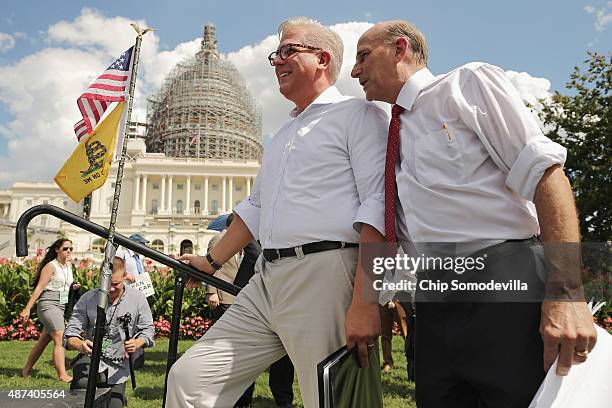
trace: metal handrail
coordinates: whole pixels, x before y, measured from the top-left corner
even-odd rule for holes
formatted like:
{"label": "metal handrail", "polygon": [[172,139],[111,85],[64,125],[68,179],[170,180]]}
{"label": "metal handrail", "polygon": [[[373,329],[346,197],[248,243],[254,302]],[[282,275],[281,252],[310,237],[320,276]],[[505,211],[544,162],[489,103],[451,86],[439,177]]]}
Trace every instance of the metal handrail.
{"label": "metal handrail", "polygon": [[[241,289],[240,287],[224,281],[216,277],[204,273],[182,262],[176,260],[162,253],[130,239],[122,235],[114,234],[114,242],[122,246],[172,268],[177,272],[175,280],[175,290],[174,294],[171,330],[169,337],[169,345],[163,395],[163,402],[165,407],[168,373],[176,360],[181,316],[183,293],[185,285],[185,276],[211,285],[226,292],[236,296]],[[20,217],[16,226],[16,256],[28,256],[27,231],[29,222],[36,216],[42,214],[49,214],[65,221],[103,238],[108,237],[108,230],[100,225],[84,219],[68,211],[52,205],[45,204],[32,207],[24,212]]]}
{"label": "metal handrail", "polygon": [[[16,256],[28,256],[27,228],[30,221],[35,217],[42,214],[48,214],[81,228],[89,232],[104,238],[108,237],[108,229],[61,208],[47,204],[32,206],[22,214],[19,219],[16,226]],[[222,280],[214,276],[206,274],[189,265],[174,259],[167,255],[134,241],[123,235],[116,234],[114,238],[115,243],[183,273],[188,277],[200,281],[202,281],[232,295],[237,295],[241,288],[228,282]]]}

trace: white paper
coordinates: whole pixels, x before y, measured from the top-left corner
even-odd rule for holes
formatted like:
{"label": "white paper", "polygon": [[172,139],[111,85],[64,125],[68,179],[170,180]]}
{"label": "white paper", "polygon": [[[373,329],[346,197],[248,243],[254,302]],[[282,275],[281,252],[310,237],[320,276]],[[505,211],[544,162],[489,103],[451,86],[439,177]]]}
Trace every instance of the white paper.
{"label": "white paper", "polygon": [[564,377],[556,375],[557,360],[550,369],[531,403],[528,408],[571,408],[579,407],[600,408],[610,408],[612,404],[612,335],[602,328],[596,325],[597,335],[597,343],[584,363],[577,365],[573,365],[568,375]]}
{"label": "white paper", "polygon": [[135,276],[136,281],[129,286],[136,289],[142,291],[147,298],[155,293],[149,273],[145,272],[144,273],[136,275]]}

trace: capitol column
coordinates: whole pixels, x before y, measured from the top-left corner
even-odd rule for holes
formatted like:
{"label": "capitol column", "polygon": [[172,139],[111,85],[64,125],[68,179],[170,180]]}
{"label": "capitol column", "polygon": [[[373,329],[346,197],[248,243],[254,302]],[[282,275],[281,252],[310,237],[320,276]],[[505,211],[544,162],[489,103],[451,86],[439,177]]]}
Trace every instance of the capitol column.
{"label": "capitol column", "polygon": [[91,203],[91,215],[94,216],[99,215],[100,189],[97,189],[92,192]]}
{"label": "capitol column", "polygon": [[248,176],[246,178],[246,185],[247,197],[249,197],[251,193],[251,178],[252,177]]}
{"label": "capitol column", "polygon": [[209,210],[208,209],[209,190],[208,192],[209,186],[209,176],[205,176],[204,183],[204,198],[203,213],[201,214],[208,215]]}
{"label": "capitol column", "polygon": [[187,215],[191,214],[190,213],[191,205],[191,196],[190,192],[191,186],[191,176],[187,175],[186,190],[186,202],[184,214]]}
{"label": "capitol column", "polygon": [[230,208],[226,209],[231,211],[233,208],[233,176],[229,176],[229,207]]}
{"label": "capitol column", "polygon": [[147,210],[146,208],[147,198],[147,186],[148,176],[146,175],[143,176],[142,197],[142,203],[140,207],[146,214]]}
{"label": "capitol column", "polygon": [[167,176],[163,175],[161,177],[161,196],[160,211],[162,214],[165,210],[165,181],[166,177]]}
{"label": "capitol column", "polygon": [[226,188],[227,178],[228,177],[224,176],[222,178],[222,200],[221,213],[225,213],[226,211]]}
{"label": "capitol column", "polygon": [[173,210],[172,193],[173,176],[171,175],[170,174],[168,181],[168,209],[171,214]]}
{"label": "capitol column", "polygon": [[134,201],[133,210],[134,211],[138,211],[140,208],[140,175],[135,175]]}

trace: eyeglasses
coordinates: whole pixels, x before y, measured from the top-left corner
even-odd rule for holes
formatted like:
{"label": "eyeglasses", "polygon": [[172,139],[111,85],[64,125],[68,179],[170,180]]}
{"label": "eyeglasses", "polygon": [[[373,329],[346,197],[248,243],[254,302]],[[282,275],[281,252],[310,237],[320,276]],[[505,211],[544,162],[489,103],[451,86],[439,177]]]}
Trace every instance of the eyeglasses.
{"label": "eyeglasses", "polygon": [[62,251],[71,251],[71,252],[75,249],[72,247],[62,247]]}
{"label": "eyeglasses", "polygon": [[[308,50],[315,50],[322,51],[321,48],[303,44],[295,43],[287,43],[282,46],[276,51],[272,52],[268,57],[271,66],[275,66],[274,61],[278,55],[281,59],[281,60],[285,60],[294,53],[305,52]],[[307,49],[305,50],[300,50],[295,48],[297,47]]]}

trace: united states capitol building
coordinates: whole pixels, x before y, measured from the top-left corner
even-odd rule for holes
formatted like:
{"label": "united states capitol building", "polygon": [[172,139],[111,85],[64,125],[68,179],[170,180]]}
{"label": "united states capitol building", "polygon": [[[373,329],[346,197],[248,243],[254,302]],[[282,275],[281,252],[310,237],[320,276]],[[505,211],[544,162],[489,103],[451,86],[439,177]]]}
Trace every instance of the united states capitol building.
{"label": "united states capitol building", "polygon": [[[235,67],[219,56],[214,26],[206,25],[200,50],[195,56],[178,64],[167,77],[162,87],[148,102],[146,123],[131,123],[116,227],[119,234],[128,235],[138,232],[151,241],[150,246],[165,253],[202,252],[215,232],[207,229],[209,222],[221,214],[230,212],[235,205],[249,195],[259,168],[263,152],[260,110]],[[0,191],[0,256],[15,256],[14,232],[16,221],[25,210],[37,204],[51,204],[80,215],[87,211],[82,202],[75,204],[53,183],[36,183],[23,181],[14,183],[8,191]],[[50,216],[40,215],[30,223],[29,240],[31,253],[47,246],[61,234],[74,241],[76,257],[99,256],[104,244],[103,239]],[[93,222],[108,227],[118,167],[114,163],[105,186],[92,193],[89,218]]]}

